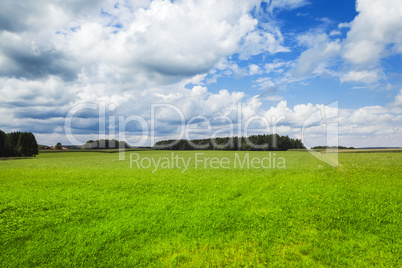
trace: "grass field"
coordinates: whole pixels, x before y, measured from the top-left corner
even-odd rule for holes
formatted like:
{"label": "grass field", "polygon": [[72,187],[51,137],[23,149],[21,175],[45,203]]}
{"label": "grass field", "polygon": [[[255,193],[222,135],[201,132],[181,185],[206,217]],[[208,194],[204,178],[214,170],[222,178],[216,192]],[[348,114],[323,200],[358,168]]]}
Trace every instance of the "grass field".
{"label": "grass field", "polygon": [[[175,156],[191,161],[188,169],[173,167],[140,169],[134,164],[130,170],[130,152],[126,153],[126,161],[120,161],[117,153],[47,153],[31,159],[0,161],[0,267],[91,267],[178,266],[188,267],[259,266],[286,267],[359,266],[402,267],[402,243],[402,153],[343,153],[339,155],[340,166],[334,168],[322,163],[306,152],[276,152],[275,159],[284,158],[287,168],[251,168],[235,166],[235,152],[221,152],[207,151],[202,156],[229,159],[223,168],[195,166],[194,152],[175,152]],[[165,151],[138,151],[135,159],[167,159],[173,155]],[[266,152],[249,152],[250,159],[268,157]],[[243,158],[248,152],[239,152]]]}

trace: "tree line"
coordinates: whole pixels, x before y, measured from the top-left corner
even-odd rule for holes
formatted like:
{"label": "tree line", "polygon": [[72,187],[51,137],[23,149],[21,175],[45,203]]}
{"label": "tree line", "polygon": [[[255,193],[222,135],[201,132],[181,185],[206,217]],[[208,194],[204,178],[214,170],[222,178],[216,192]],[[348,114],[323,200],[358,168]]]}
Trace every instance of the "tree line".
{"label": "tree line", "polygon": [[157,142],[153,147],[153,149],[160,150],[222,150],[245,151],[285,151],[289,149],[306,149],[300,139],[293,139],[286,136],[281,136],[277,134],[270,134],[268,135],[255,135],[248,137],[229,137],[209,139],[181,140],[165,140]]}
{"label": "tree line", "polygon": [[353,147],[337,146],[314,146],[316,147],[312,147],[312,149],[356,149]]}
{"label": "tree line", "polygon": [[81,148],[84,149],[112,149],[125,148],[129,148],[129,146],[126,142],[122,141],[120,141],[120,142],[114,139],[110,140],[100,139],[102,140],[90,140],[85,143]]}
{"label": "tree line", "polygon": [[6,133],[0,130],[0,157],[29,157],[33,156],[38,155],[38,145],[35,136],[30,132],[18,132]]}

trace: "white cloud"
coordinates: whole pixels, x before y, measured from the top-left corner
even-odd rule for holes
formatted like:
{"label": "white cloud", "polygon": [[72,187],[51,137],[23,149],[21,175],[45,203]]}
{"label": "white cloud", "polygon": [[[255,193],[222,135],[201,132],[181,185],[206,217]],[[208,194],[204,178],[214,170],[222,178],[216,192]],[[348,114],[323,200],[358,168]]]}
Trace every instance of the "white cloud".
{"label": "white cloud", "polygon": [[345,41],[343,52],[343,57],[353,63],[360,65],[377,65],[380,59],[385,56],[390,52],[388,45],[395,44],[395,52],[402,53],[402,33],[401,29],[402,11],[402,2],[399,0],[385,0],[381,1],[371,0],[357,0],[357,10],[359,13],[356,17],[350,24],[350,30]]}
{"label": "white cloud", "polygon": [[309,36],[307,39],[302,37],[302,41],[312,46],[301,54],[296,63],[293,73],[298,77],[310,74],[318,68],[321,68],[327,64],[328,60],[335,56],[340,52],[341,46],[338,41],[330,41],[326,34],[319,34],[314,37],[314,40],[311,40]]}
{"label": "white cloud", "polygon": [[262,73],[260,68],[259,66],[255,64],[251,64],[250,66],[249,64],[249,75],[261,74]]}
{"label": "white cloud", "polygon": [[398,92],[400,93],[396,96],[395,100],[392,104],[393,106],[397,106],[402,107],[402,89]]}
{"label": "white cloud", "polygon": [[274,32],[276,33],[271,33],[259,31],[254,31],[247,34],[239,50],[240,52],[240,59],[247,59],[252,56],[257,55],[261,53],[266,51],[273,54],[280,52],[290,52],[289,48],[284,47],[280,44],[283,42],[283,37],[279,31]]}
{"label": "white cloud", "polygon": [[35,107],[36,106],[55,106],[68,104],[74,97],[74,92],[69,90],[69,87],[59,77],[51,76],[44,80],[40,80],[32,81],[24,79],[20,79],[0,78],[0,92],[2,96],[7,96],[7,98],[1,98],[0,103],[5,106]]}
{"label": "white cloud", "polygon": [[263,90],[269,89],[275,87],[276,83],[272,81],[272,78],[268,77],[261,77],[256,80],[255,83],[258,87],[260,89],[265,89]]}
{"label": "white cloud", "polygon": [[340,81],[343,83],[344,82],[361,82],[369,84],[372,83],[377,82],[380,77],[377,71],[349,71],[351,72],[345,74],[340,77]]}
{"label": "white cloud", "polygon": [[[387,0],[383,1],[369,0],[357,0],[357,4],[356,9],[359,13],[351,23],[342,23],[338,25],[339,29],[345,28],[349,29],[347,36],[344,40],[334,39],[335,38],[340,38],[341,31],[337,30],[331,31],[329,35],[313,31],[297,36],[297,40],[299,45],[308,47],[297,60],[293,73],[298,76],[304,76],[313,73],[321,75],[323,71],[335,77],[340,77],[342,83],[352,81],[370,84],[378,82],[383,76],[380,59],[381,59],[393,54],[402,54],[402,33],[401,29],[402,13],[402,2],[398,0]],[[343,60],[343,66],[337,66],[338,72],[328,72],[327,67],[331,65],[331,61],[335,60],[340,58]]]}
{"label": "white cloud", "polygon": [[[0,4],[0,94],[7,97],[0,99],[0,126],[4,131],[28,130],[36,133],[40,143],[52,145],[59,141],[67,143],[63,131],[65,114],[75,105],[87,102],[113,104],[117,107],[115,111],[108,111],[108,115],[123,116],[138,115],[149,121],[151,103],[172,103],[182,110],[186,117],[201,115],[211,118],[217,115],[226,115],[236,121],[235,111],[241,101],[244,119],[257,115],[285,117],[278,128],[283,134],[300,135],[302,123],[310,114],[325,105],[301,104],[291,107],[277,95],[278,85],[298,79],[287,76],[258,78],[254,83],[265,92],[257,96],[223,89],[211,92],[204,83],[212,81],[223,74],[241,76],[265,73],[276,75],[283,73],[292,65],[292,61],[275,61],[262,65],[247,63],[247,67],[234,61],[233,58],[248,59],[255,55],[291,51],[285,45],[285,40],[272,15],[263,25],[250,13],[260,6],[261,1],[200,0],[156,1],[78,1],[44,0],[23,2],[6,0]],[[359,31],[370,31],[359,20],[373,20],[379,17],[368,18],[366,7],[362,3],[359,16],[350,25],[351,29],[345,44],[325,34],[307,35],[299,38],[300,44],[309,47],[300,57],[294,70],[298,76],[324,72],[329,62],[341,52],[344,45],[344,56],[353,63],[359,64],[362,55],[353,55],[353,50],[362,42],[371,41],[383,56],[386,45],[395,44],[391,50],[395,53],[402,51],[399,32],[395,30],[398,12],[379,22],[378,29],[384,30],[384,40],[377,36],[358,34]],[[360,110],[343,110],[343,135],[368,132],[375,136],[368,142],[374,143],[385,128],[395,137],[402,135],[395,129],[401,126],[401,117],[396,112],[402,101],[401,92],[390,107],[364,107]],[[97,111],[83,111],[74,123],[74,130],[84,143],[98,132]],[[380,71],[359,68],[341,76],[341,82],[357,81],[373,82],[381,76]],[[167,137],[177,130],[177,116],[162,113],[158,113],[162,128],[158,130],[160,137]],[[274,1],[268,1],[268,11],[293,8],[306,4],[303,0]],[[270,107],[263,101],[280,101],[277,105]],[[130,135],[137,137],[139,131],[133,128]],[[323,133],[312,127],[316,136]],[[355,138],[356,146],[362,142]],[[375,51],[369,43],[369,50]],[[379,57],[374,55],[373,63]],[[387,4],[397,5],[388,0]],[[216,123],[213,128],[222,126]]]}
{"label": "white cloud", "polygon": [[[118,79],[131,82],[137,87],[146,87],[177,82],[181,79],[208,72],[221,60],[236,53],[243,59],[265,52],[274,53],[288,51],[282,44],[284,40],[278,28],[273,25],[263,30],[257,27],[258,21],[249,14],[254,9],[259,7],[261,1],[257,0],[235,3],[229,0],[216,1],[210,0],[198,1],[137,1],[133,3],[95,0],[82,3],[78,1],[44,1],[20,5],[15,1],[3,1],[0,5],[5,31],[1,32],[1,39],[5,41],[0,46],[0,61],[9,64],[0,66],[0,75],[23,77],[30,79],[56,74],[66,80],[72,80],[84,70],[89,78],[98,75],[100,66]],[[280,4],[275,2],[269,3],[272,8],[281,9],[299,6],[303,1],[288,0]]]}
{"label": "white cloud", "polygon": [[[277,122],[279,134],[300,138],[303,124],[307,120],[312,120],[313,125],[307,126],[306,132],[308,140],[310,146],[321,145],[325,140],[325,129],[321,125],[321,118],[313,113],[319,109],[334,109],[322,104],[299,104],[289,108],[287,101],[282,100],[276,106],[266,106],[262,100],[279,101],[280,97],[276,95],[270,95],[265,98],[258,96],[247,97],[245,93],[222,90],[216,93],[211,93],[206,86],[196,85],[188,89],[188,83],[200,81],[201,77],[195,77],[185,82],[180,82],[173,85],[152,88],[146,91],[128,90],[118,94],[107,90],[107,86],[103,84],[86,84],[68,86],[65,82],[55,77],[46,80],[34,82],[19,79],[7,80],[3,78],[0,82],[1,95],[9,97],[7,101],[2,103],[0,111],[0,125],[4,131],[27,129],[36,133],[40,143],[52,145],[57,141],[68,142],[63,134],[64,119],[65,115],[70,108],[77,104],[87,102],[96,103],[103,100],[108,108],[111,103],[117,106],[115,112],[108,112],[108,116],[114,115],[117,119],[119,115],[127,117],[131,115],[139,115],[149,122],[151,103],[171,103],[181,110],[187,119],[201,115],[211,120],[213,130],[222,129],[228,126],[212,119],[219,115],[229,116],[235,124],[237,119],[238,104],[242,102],[242,116],[243,122],[255,115],[262,115],[271,123]],[[350,109],[340,109],[339,113],[340,135],[340,144],[348,146],[400,146],[400,129],[402,129],[402,117],[398,109],[402,104],[402,90],[389,107],[379,106],[369,106],[354,110]],[[74,121],[74,132],[79,140],[83,142],[94,137],[97,130],[98,111],[84,110],[82,115]],[[157,138],[163,139],[177,135],[176,131],[180,128],[179,118],[173,110],[157,110]],[[128,136],[134,139],[141,133],[130,130]],[[390,138],[380,144],[385,134]],[[58,91],[60,87],[66,89],[62,92]],[[18,107],[14,103],[20,103]]]}
{"label": "white cloud", "polygon": [[309,2],[305,0],[290,0],[286,1],[278,0],[271,0],[270,3],[269,9],[272,13],[274,9],[293,9],[307,4]]}
{"label": "white cloud", "polygon": [[333,30],[335,31],[331,31],[329,35],[332,36],[337,36],[341,35],[341,32],[337,30]]}
{"label": "white cloud", "polygon": [[284,68],[288,67],[291,63],[292,62],[277,61],[273,61],[275,62],[265,64],[265,71],[268,73],[274,72],[278,73],[282,73],[284,70]]}
{"label": "white cloud", "polygon": [[[348,146],[364,147],[369,146],[402,146],[400,139],[402,124],[402,116],[394,113],[392,109],[380,106],[367,106],[356,110],[346,109],[339,109],[339,118],[335,109],[325,105],[299,104],[292,108],[288,106],[286,101],[282,101],[275,107],[271,107],[264,115],[267,119],[283,117],[279,124],[284,125],[288,127],[285,133],[294,133],[295,136],[300,135],[302,126],[306,123],[305,136],[305,142],[310,146],[323,145],[326,141],[326,129],[321,120],[320,113],[315,113],[316,111],[325,109],[329,117],[334,116],[334,122],[339,122],[339,145]],[[387,140],[383,139],[384,134],[387,134]]]}
{"label": "white cloud", "polygon": [[282,101],[283,99],[283,97],[276,95],[274,96],[268,96],[261,98],[265,101],[269,101],[274,102]]}

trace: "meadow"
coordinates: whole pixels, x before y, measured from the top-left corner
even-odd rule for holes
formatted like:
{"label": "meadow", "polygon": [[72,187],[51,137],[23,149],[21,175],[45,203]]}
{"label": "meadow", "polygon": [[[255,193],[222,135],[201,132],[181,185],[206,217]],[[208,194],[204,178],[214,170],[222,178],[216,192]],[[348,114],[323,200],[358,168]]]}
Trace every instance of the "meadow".
{"label": "meadow", "polygon": [[402,267],[402,193],[402,153],[339,153],[339,166],[333,167],[321,162],[306,152],[276,152],[274,158],[285,160],[286,166],[265,168],[236,166],[236,153],[242,157],[249,153],[250,159],[267,158],[267,152],[238,152],[204,151],[202,157],[227,159],[223,167],[197,165],[194,152],[173,152],[176,157],[190,163],[186,171],[177,165],[154,169],[157,159],[171,159],[173,155],[167,151],[137,151],[134,159],[142,158],[147,169],[132,162],[132,152],[126,152],[126,160],[119,160],[118,153],[82,152],[44,153],[34,158],[0,161],[0,267],[7,267],[204,267],[308,267],[372,266]]}

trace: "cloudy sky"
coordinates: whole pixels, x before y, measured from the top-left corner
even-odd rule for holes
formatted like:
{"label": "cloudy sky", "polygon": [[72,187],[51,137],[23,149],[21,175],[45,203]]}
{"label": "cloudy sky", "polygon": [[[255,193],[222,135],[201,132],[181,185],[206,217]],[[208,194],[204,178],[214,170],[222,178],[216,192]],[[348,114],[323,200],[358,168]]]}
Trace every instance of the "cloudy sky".
{"label": "cloudy sky", "polygon": [[[151,135],[156,140],[179,137],[183,115],[186,124],[193,129],[204,129],[192,132],[190,138],[210,136],[212,132],[220,131],[219,136],[244,134],[243,129],[245,122],[254,116],[265,117],[270,124],[269,128],[262,129],[262,121],[250,123],[262,133],[274,132],[300,139],[303,130],[309,146],[324,144],[326,131],[323,116],[335,106],[339,107],[339,114],[331,122],[339,124],[339,144],[346,146],[402,146],[402,0],[341,0],[333,1],[311,0],[253,0],[245,1],[223,0],[179,0],[171,1],[153,0],[117,1],[101,0],[1,0],[0,5],[0,128],[5,132],[18,131],[32,131],[40,144],[53,145],[57,142],[69,144],[95,139],[124,130],[125,136],[131,144],[152,144]],[[171,104],[156,109],[153,105]],[[228,126],[230,122],[234,125],[233,132]]]}

